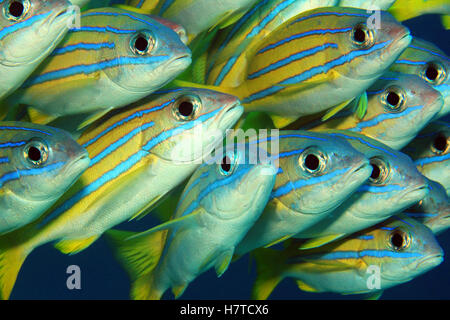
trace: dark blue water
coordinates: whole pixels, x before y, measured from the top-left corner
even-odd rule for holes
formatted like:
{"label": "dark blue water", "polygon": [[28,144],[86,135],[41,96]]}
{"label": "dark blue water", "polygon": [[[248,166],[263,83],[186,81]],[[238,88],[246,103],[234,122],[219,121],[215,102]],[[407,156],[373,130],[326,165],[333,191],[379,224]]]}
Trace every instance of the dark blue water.
{"label": "dark blue water", "polygon": [[[70,256],[64,255],[55,250],[50,244],[40,247],[33,251],[26,261],[19,275],[11,299],[129,299],[129,283],[127,275],[115,260],[109,247],[105,240],[101,238],[86,250],[76,255]],[[184,293],[182,299],[249,299],[252,286],[256,275],[254,266],[249,269],[249,261],[246,257],[230,265],[226,273],[218,280],[213,269],[202,275],[193,282]],[[445,259],[440,266],[408,283],[389,289],[383,294],[382,299],[450,299],[450,259]],[[444,30],[441,26],[439,17],[430,15],[417,18],[406,23],[414,35],[435,43],[450,56],[450,32]],[[344,296],[332,294],[313,294],[300,292],[292,280],[286,279],[275,290],[271,296],[272,299],[356,299],[358,296]],[[66,270],[69,265],[78,265],[81,269],[81,290],[68,290],[66,286],[67,275]],[[156,224],[152,217],[147,217],[137,223],[123,224],[118,227],[125,230],[144,230]],[[437,238],[446,254],[450,254],[450,231]],[[450,120],[447,116],[446,121]]]}

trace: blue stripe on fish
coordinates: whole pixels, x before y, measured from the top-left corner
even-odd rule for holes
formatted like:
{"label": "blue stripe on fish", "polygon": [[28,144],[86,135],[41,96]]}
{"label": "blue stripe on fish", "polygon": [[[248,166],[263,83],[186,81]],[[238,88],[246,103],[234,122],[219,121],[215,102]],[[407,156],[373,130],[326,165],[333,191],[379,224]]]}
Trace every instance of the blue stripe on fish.
{"label": "blue stripe on fish", "polygon": [[25,141],[21,141],[19,142],[14,142],[0,143],[0,148],[7,148],[21,146],[27,143]]}
{"label": "blue stripe on fish", "polygon": [[7,157],[2,157],[4,158],[0,158],[0,164],[3,163],[8,163],[9,162],[9,158]]}
{"label": "blue stripe on fish", "polygon": [[153,27],[157,27],[158,26],[148,21],[135,16],[130,13],[126,13],[122,12],[121,13],[113,12],[100,12],[96,11],[98,12],[90,12],[82,14],[81,17],[94,16],[112,16],[116,17],[119,16],[126,16],[133,20],[146,24]]}
{"label": "blue stripe on fish", "polygon": [[10,126],[0,126],[0,130],[11,130],[26,131],[37,132],[50,136],[52,136],[53,135],[49,133],[38,129],[22,127]]}
{"label": "blue stripe on fish", "polygon": [[419,253],[411,252],[402,252],[386,250],[362,250],[360,251],[340,251],[323,254],[315,255],[314,256],[325,260],[348,259],[358,259],[364,257],[387,258],[385,257],[392,258],[411,258],[422,257],[423,255]]}
{"label": "blue stripe on fish", "polygon": [[403,213],[410,217],[417,218],[433,217],[438,215],[438,213]]}
{"label": "blue stripe on fish", "polygon": [[186,209],[181,216],[187,215],[193,212],[199,205],[201,200],[205,197],[210,193],[218,188],[222,187],[231,183],[248,173],[252,167],[250,166],[241,167],[238,171],[236,171],[231,175],[222,179],[216,180],[210,184],[201,191],[199,195]]}
{"label": "blue stripe on fish", "polygon": [[371,127],[378,125],[379,123],[384,121],[387,120],[400,118],[409,114],[415,111],[419,110],[423,108],[423,106],[413,106],[415,107],[410,107],[401,112],[395,113],[391,113],[381,114],[371,119],[369,119],[365,121],[359,122],[355,128],[351,128],[349,129],[350,131],[359,132],[364,128]]}
{"label": "blue stripe on fish", "polygon": [[422,158],[415,160],[414,162],[416,166],[422,166],[426,164],[437,162],[445,161],[450,159],[450,153],[444,155],[432,157]]}
{"label": "blue stripe on fish", "polygon": [[[283,10],[297,0],[285,0],[276,6],[263,18],[260,21],[246,36],[244,40],[251,37],[255,36],[261,32],[264,28],[268,24]],[[220,85],[223,80],[229,72],[237,59],[239,55],[235,55],[228,61],[226,65],[221,71],[215,82],[215,85]],[[263,2],[259,5],[263,5],[266,1],[261,1]],[[256,10],[258,6],[255,6],[254,10]],[[223,43],[221,47],[224,45]],[[219,47],[219,51],[221,50]]]}
{"label": "blue stripe on fish", "polygon": [[279,46],[289,42],[293,40],[299,39],[304,37],[312,35],[332,33],[332,34],[336,33],[347,32],[353,29],[351,28],[342,28],[340,29],[318,29],[309,31],[302,33],[296,34],[289,37],[283,39],[275,43],[269,45],[260,50],[259,50],[257,54],[260,54],[275,48]]}
{"label": "blue stripe on fish", "polygon": [[178,202],[178,203],[182,203],[185,198],[190,192],[193,188],[201,182],[201,180],[209,176],[209,171],[205,171],[193,182],[190,184],[188,188],[184,190]]}
{"label": "blue stripe on fish", "polygon": [[282,85],[297,84],[300,83],[322,73],[326,73],[330,70],[336,67],[350,62],[356,58],[367,55],[388,45],[391,41],[387,41],[385,42],[379,43],[366,50],[356,50],[349,53],[341,56],[324,64],[325,65],[316,66],[297,75],[288,78],[280,82],[281,85],[276,85],[260,91],[255,93],[244,99],[243,98],[243,103],[249,103],[263,98],[286,88],[287,87]]}
{"label": "blue stripe on fish", "polygon": [[21,170],[17,170],[12,172],[9,172],[0,177],[0,189],[6,183],[15,180],[19,179],[20,177],[27,176],[33,176],[37,175],[57,169],[64,165],[65,162],[58,162],[56,163],[50,164],[45,166],[41,168],[34,168]]}
{"label": "blue stripe on fish", "polygon": [[321,12],[309,15],[309,16],[302,17],[293,21],[291,24],[291,25],[308,19],[321,16],[327,16],[329,15],[341,17],[344,16],[348,16],[361,17],[368,18],[371,16],[366,14],[348,13],[343,13],[333,12],[329,11],[331,12]]}
{"label": "blue stripe on fish", "polygon": [[24,83],[23,88],[27,88],[33,85],[40,84],[49,81],[56,80],[67,77],[73,76],[79,74],[88,74],[105,69],[114,67],[118,66],[131,65],[148,64],[154,62],[165,61],[168,57],[167,55],[158,55],[160,56],[144,57],[120,57],[88,65],[77,65],[53,71],[39,75],[35,77],[30,78]]}
{"label": "blue stripe on fish", "polygon": [[143,110],[138,111],[123,119],[117,122],[110,126],[82,145],[82,147],[86,148],[87,147],[109,132],[116,128],[133,119],[139,118],[146,114],[154,112],[162,109],[169,105],[175,101],[175,99],[172,99],[158,106]]}
{"label": "blue stripe on fish", "polygon": [[445,55],[440,54],[425,48],[420,47],[413,45],[409,45],[410,48],[413,48],[419,50],[424,51],[441,58],[444,60],[450,61],[450,58],[445,56]]}
{"label": "blue stripe on fish", "polygon": [[145,130],[153,126],[154,126],[154,122],[152,120],[151,122],[143,124],[140,127],[136,128],[127,134],[111,144],[96,156],[92,158],[89,167],[93,166],[102,160],[107,156],[118,149],[118,148],[126,143],[138,134],[142,133]]}
{"label": "blue stripe on fish", "polygon": [[99,178],[83,188],[49,214],[40,222],[40,226],[44,225],[86,197],[100,188],[105,184],[131,169],[136,164],[143,158],[147,156],[152,148],[170,137],[178,135],[191,128],[199,122],[205,122],[221,110],[218,109],[201,116],[195,121],[189,122],[164,132],[151,140],[137,152],[121,163],[104,174]]}
{"label": "blue stripe on fish", "polygon": [[325,44],[305,50],[292,55],[275,62],[270,65],[259,70],[253,73],[248,75],[248,79],[255,79],[262,75],[269,73],[278,69],[279,68],[289,64],[295,61],[297,61],[325,50],[329,48],[338,48],[338,45],[334,43],[325,43]]}
{"label": "blue stripe on fish", "polygon": [[350,136],[344,134],[338,133],[327,133],[328,135],[335,136],[339,136],[344,138],[347,139],[357,140],[366,145],[372,148],[374,148],[381,151],[386,153],[394,157],[396,157],[398,156],[381,147],[378,147],[362,139],[362,138]]}
{"label": "blue stripe on fish", "polygon": [[50,55],[51,56],[60,55],[58,54],[63,54],[77,50],[97,50],[105,48],[113,49],[116,47],[115,46],[114,42],[96,43],[86,43],[80,42],[82,43],[72,44],[74,45],[69,45],[65,47],[56,48]]}
{"label": "blue stripe on fish", "polygon": [[102,27],[84,26],[80,26],[82,27],[78,27],[69,29],[69,32],[97,32],[102,33],[109,32],[119,34],[128,34],[137,32],[137,30],[127,29],[119,29],[108,26]]}
{"label": "blue stripe on fish", "polygon": [[391,192],[404,190],[405,188],[395,184],[394,185],[378,186],[363,184],[355,191],[358,192],[362,192],[381,193],[387,193]]}
{"label": "blue stripe on fish", "polygon": [[282,186],[272,191],[271,196],[270,194],[270,199],[275,199],[273,198],[281,197],[289,193],[294,189],[299,189],[303,187],[320,183],[324,182],[337,176],[343,174],[350,169],[346,168],[344,169],[340,169],[318,177],[312,177],[306,180],[302,179],[293,182],[289,182]]}
{"label": "blue stripe on fish", "polygon": [[413,60],[401,59],[403,60],[398,60],[394,63],[397,64],[402,64],[419,65],[423,65],[427,64],[427,62],[419,61],[411,61]]}
{"label": "blue stripe on fish", "polygon": [[49,11],[49,12],[37,15],[32,16],[24,20],[5,27],[0,30],[0,40],[1,40],[5,37],[15,32],[20,30],[31,26],[37,22],[43,20],[49,16],[52,12],[53,11]]}

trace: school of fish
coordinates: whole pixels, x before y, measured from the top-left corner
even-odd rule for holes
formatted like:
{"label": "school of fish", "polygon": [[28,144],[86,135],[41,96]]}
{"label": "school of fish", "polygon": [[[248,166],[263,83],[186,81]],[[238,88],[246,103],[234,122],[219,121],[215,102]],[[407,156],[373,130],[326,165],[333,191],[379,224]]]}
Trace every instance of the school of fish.
{"label": "school of fish", "polygon": [[[450,112],[450,57],[435,44],[416,37],[402,22],[428,13],[440,17],[443,29],[450,29],[450,2],[446,0],[63,0],[0,0],[0,299],[9,299],[23,264],[36,247],[51,243],[63,254],[78,254],[104,235],[119,263],[130,277],[130,298],[141,300],[181,298],[187,287],[200,275],[213,269],[220,278],[233,263],[248,253],[258,273],[249,299],[268,299],[281,281],[291,277],[301,291],[359,295],[365,299],[378,299],[386,289],[408,282],[443,263],[444,253],[436,238],[450,227],[450,126],[445,118]],[[144,232],[122,230],[123,222],[139,221]],[[160,222],[149,226],[139,220],[149,214]],[[379,269],[379,279],[371,282],[369,270]]]}

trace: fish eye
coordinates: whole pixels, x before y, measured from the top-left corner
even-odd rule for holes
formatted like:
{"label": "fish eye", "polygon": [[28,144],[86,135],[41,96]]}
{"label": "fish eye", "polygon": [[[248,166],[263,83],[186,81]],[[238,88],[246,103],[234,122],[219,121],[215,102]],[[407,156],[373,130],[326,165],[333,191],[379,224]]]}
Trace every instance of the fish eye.
{"label": "fish eye", "polygon": [[221,175],[228,176],[232,174],[236,166],[235,165],[235,157],[230,154],[226,154],[222,159],[219,165],[219,172]]}
{"label": "fish eye", "polygon": [[390,87],[386,89],[381,97],[381,101],[384,106],[385,110],[389,112],[400,112],[403,108],[406,102],[406,96],[402,89],[401,89],[397,87]]}
{"label": "fish eye", "polygon": [[300,167],[305,171],[311,174],[320,174],[325,170],[326,166],[327,159],[325,155],[321,152],[315,148],[309,148],[302,153],[299,157],[298,162]]}
{"label": "fish eye", "polygon": [[370,177],[369,178],[370,183],[374,185],[380,185],[384,184],[389,176],[389,169],[385,162],[382,159],[378,158],[373,158],[369,160],[372,167],[372,172]]}
{"label": "fish eye", "polygon": [[366,48],[371,47],[374,43],[374,34],[373,30],[368,28],[365,24],[357,24],[353,29],[351,33],[351,39],[354,44],[359,47],[363,47]]}
{"label": "fish eye", "polygon": [[432,145],[431,148],[432,152],[436,154],[441,154],[447,151],[448,147],[448,141],[446,137],[446,136],[441,133],[439,133],[434,140]]}
{"label": "fish eye", "polygon": [[409,235],[405,232],[401,230],[395,230],[390,234],[389,239],[389,244],[393,249],[397,251],[402,250],[406,248],[410,245],[410,239]]}
{"label": "fish eye", "polygon": [[11,21],[19,21],[23,19],[26,15],[29,10],[31,5],[29,1],[30,0],[11,0],[13,1],[9,1],[8,5],[4,6],[3,9],[3,13],[6,18]]}
{"label": "fish eye", "polygon": [[429,62],[422,71],[420,76],[428,82],[434,85],[439,85],[443,83],[446,77],[446,71],[445,69],[440,63],[436,62]]}
{"label": "fish eye", "polygon": [[149,31],[141,31],[135,35],[131,40],[130,45],[132,52],[138,55],[145,55],[149,53],[153,50],[155,43],[154,37],[153,37]]}
{"label": "fish eye", "polygon": [[174,115],[177,120],[186,121],[192,120],[196,115],[201,107],[201,103],[199,98],[195,96],[191,95],[186,95],[179,98],[174,104],[173,111]]}
{"label": "fish eye", "polygon": [[26,144],[24,149],[23,151],[23,155],[24,157],[28,163],[34,166],[40,166],[46,163],[49,154],[48,147],[46,144],[38,140],[33,140]]}

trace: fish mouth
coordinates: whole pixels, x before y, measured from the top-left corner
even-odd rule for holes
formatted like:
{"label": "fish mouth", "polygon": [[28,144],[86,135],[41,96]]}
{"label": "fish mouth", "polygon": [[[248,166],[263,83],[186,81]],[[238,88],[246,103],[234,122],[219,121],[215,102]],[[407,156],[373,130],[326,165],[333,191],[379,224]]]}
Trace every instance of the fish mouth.
{"label": "fish mouth", "polygon": [[424,184],[417,187],[411,190],[405,192],[405,194],[401,197],[400,197],[399,201],[403,203],[410,203],[412,204],[417,202],[425,198],[429,191],[428,185]]}
{"label": "fish mouth", "polygon": [[87,152],[85,152],[72,161],[68,167],[64,175],[67,179],[67,177],[71,177],[80,176],[89,166],[90,160],[89,156]]}
{"label": "fish mouth", "polygon": [[382,61],[387,61],[391,59],[395,60],[408,46],[411,42],[412,41],[412,37],[409,30],[405,29],[402,36],[401,36],[395,40],[390,44],[390,48],[381,56]]}
{"label": "fish mouth", "polygon": [[230,106],[221,112],[222,113],[219,118],[219,127],[225,129],[231,128],[239,119],[243,113],[244,109],[240,102],[240,101],[234,103]]}
{"label": "fish mouth", "polygon": [[348,186],[357,187],[366,181],[369,177],[372,171],[372,167],[368,161],[365,161],[346,175],[342,181],[343,182],[339,184],[338,189],[340,189],[344,186]]}
{"label": "fish mouth", "polygon": [[438,254],[432,255],[424,258],[419,261],[416,265],[416,269],[420,268],[423,269],[427,269],[427,270],[437,266],[442,263],[443,259],[444,259],[443,254],[444,253],[440,253]]}
{"label": "fish mouth", "polygon": [[191,54],[187,53],[184,54],[176,57],[172,59],[167,63],[167,67],[169,70],[174,69],[180,69],[184,70],[186,68],[190,65],[192,61]]}

